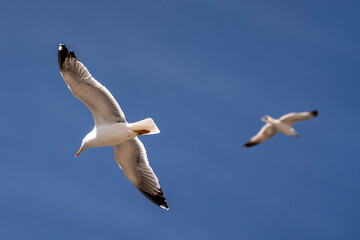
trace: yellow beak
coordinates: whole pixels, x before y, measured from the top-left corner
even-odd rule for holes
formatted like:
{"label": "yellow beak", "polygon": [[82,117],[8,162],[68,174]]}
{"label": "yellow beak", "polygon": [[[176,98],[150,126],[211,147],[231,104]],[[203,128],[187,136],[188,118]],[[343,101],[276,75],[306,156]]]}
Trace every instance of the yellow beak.
{"label": "yellow beak", "polygon": [[81,147],[77,153],[76,153],[75,157],[76,157],[82,152],[82,148]]}

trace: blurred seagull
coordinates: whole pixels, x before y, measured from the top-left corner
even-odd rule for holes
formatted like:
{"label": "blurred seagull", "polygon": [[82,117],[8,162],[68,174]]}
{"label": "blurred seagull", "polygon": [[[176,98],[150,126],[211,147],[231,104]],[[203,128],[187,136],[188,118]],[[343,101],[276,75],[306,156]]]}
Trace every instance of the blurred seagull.
{"label": "blurred seagull", "polygon": [[264,142],[275,135],[277,131],[279,131],[286,135],[297,136],[295,137],[300,137],[296,132],[291,126],[298,121],[302,121],[310,119],[316,117],[319,111],[315,110],[310,112],[294,113],[289,113],[283,116],[279,119],[274,119],[269,116],[265,116],[261,119],[266,123],[256,135],[248,142],[243,145],[243,148],[254,146]]}
{"label": "blurred seagull", "polygon": [[59,65],[62,77],[73,95],[85,104],[90,110],[94,118],[95,126],[93,130],[84,137],[79,150],[76,154],[77,157],[83,150],[96,147],[109,146],[113,146],[115,160],[126,176],[138,189],[142,193],[153,202],[164,209],[168,210],[168,205],[161,189],[157,178],[149,164],[144,146],[137,136],[148,134],[156,134],[160,132],[151,117],[135,123],[127,123],[125,116],[116,100],[107,89],[91,76],[87,69],[76,57],[73,51],[69,52],[65,45],[60,44],[58,54]]}

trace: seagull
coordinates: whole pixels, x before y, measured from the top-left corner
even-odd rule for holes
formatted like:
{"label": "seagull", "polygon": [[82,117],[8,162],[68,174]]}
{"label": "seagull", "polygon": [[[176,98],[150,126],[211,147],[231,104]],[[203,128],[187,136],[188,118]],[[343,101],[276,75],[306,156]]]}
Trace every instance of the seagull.
{"label": "seagull", "polygon": [[106,146],[112,146],[114,151],[114,156],[115,160],[126,176],[135,187],[150,200],[165,210],[169,209],[157,177],[150,166],[144,146],[137,136],[141,135],[156,134],[160,132],[153,120],[150,118],[133,123],[128,123],[123,112],[115,99],[110,92],[91,75],[87,69],[76,57],[73,51],[68,52],[68,50],[64,44],[59,44],[58,57],[60,72],[65,82],[73,95],[85,104],[92,113],[95,125],[92,131],[87,134],[83,139],[80,148],[75,157],[85,150],[90,148]]}
{"label": "seagull", "polygon": [[286,135],[295,136],[299,138],[299,134],[291,127],[295,122],[307,120],[316,117],[318,114],[318,110],[313,110],[315,111],[296,113],[289,113],[285,115],[278,119],[275,119],[267,115],[262,118],[262,121],[267,122],[256,135],[249,141],[243,145],[243,148],[254,146],[264,142],[275,135],[277,131],[279,131]]}

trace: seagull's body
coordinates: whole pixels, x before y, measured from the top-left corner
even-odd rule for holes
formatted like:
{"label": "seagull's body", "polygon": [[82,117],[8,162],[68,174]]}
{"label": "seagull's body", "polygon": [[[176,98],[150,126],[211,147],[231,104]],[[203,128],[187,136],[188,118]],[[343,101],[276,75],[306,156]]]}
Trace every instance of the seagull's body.
{"label": "seagull's body", "polygon": [[307,120],[316,117],[319,111],[315,110],[310,112],[294,113],[289,113],[285,115],[278,119],[275,119],[269,116],[265,116],[261,119],[266,123],[256,135],[248,142],[243,145],[244,148],[254,146],[264,142],[275,135],[277,131],[278,131],[286,135],[300,137],[292,126],[295,122]]}
{"label": "seagull's body", "polygon": [[135,132],[131,124],[122,122],[117,123],[106,125],[95,126],[91,132],[87,134],[83,141],[87,143],[82,148],[82,150],[86,150],[83,148],[90,148],[116,145],[140,135],[139,132]]}
{"label": "seagull's body", "polygon": [[266,122],[272,126],[278,131],[282,132],[283,134],[288,135],[297,136],[297,134],[295,130],[289,125],[284,123],[279,119],[273,119],[273,118],[269,116],[265,116],[263,119],[265,123]]}
{"label": "seagull's body", "polygon": [[160,132],[151,117],[135,123],[127,123],[125,116],[117,102],[108,90],[92,77],[86,68],[81,62],[77,60],[73,51],[69,53],[65,45],[60,44],[59,48],[58,57],[61,74],[73,95],[85,104],[89,109],[93,116],[95,124],[94,129],[84,137],[81,147],[76,156],[85,149],[106,146],[113,146],[115,159],[116,161],[127,177],[143,194],[153,202],[164,209],[169,209],[157,178],[149,164],[144,146],[137,137],[138,135],[151,134],[155,134]]}

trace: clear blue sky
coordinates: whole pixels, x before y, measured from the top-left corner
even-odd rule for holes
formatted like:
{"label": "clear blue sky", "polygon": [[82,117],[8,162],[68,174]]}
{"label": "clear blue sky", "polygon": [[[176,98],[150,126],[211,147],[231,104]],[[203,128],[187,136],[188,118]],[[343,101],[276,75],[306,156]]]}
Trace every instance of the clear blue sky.
{"label": "clear blue sky", "polygon": [[[360,239],[360,169],[359,146],[360,60],[359,1],[269,1],[265,0],[243,1],[23,1],[1,0],[0,5],[0,106],[1,110],[0,211],[0,239],[7,239],[226,239],[335,239]],[[59,72],[57,52],[59,42],[66,44],[88,68],[92,75],[110,90],[121,106],[129,123],[151,116],[161,130],[161,134],[141,137],[148,153],[150,163],[158,177],[171,210],[165,211],[150,202],[128,181],[115,162],[111,147],[85,150],[78,158],[74,158],[82,139],[93,127],[93,120],[87,108],[71,95]],[[295,125],[301,139],[278,135],[262,145],[247,150],[240,147],[264,125],[259,119],[266,114],[277,117],[292,111],[305,111],[319,109],[319,117]]]}

